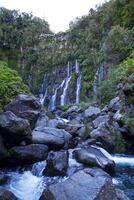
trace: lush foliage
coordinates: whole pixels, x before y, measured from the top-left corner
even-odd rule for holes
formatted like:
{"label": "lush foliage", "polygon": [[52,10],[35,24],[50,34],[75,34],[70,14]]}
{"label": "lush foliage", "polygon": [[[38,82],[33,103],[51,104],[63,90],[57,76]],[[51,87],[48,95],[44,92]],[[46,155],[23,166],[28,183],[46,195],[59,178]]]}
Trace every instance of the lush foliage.
{"label": "lush foliage", "polygon": [[133,38],[134,36],[134,28],[133,13],[134,7],[133,0],[110,0],[102,5],[90,10],[88,15],[78,18],[71,22],[69,30],[65,33],[61,32],[57,34],[52,33],[47,22],[44,20],[27,13],[21,13],[15,10],[8,10],[4,8],[0,8],[0,58],[8,62],[9,66],[18,71],[20,75],[26,83],[28,83],[32,92],[36,94],[38,93],[44,74],[50,72],[55,69],[57,65],[61,65],[67,63],[68,60],[73,61],[77,58],[80,62],[82,74],[82,84],[81,97],[83,101],[88,101],[88,98],[92,96],[93,78],[98,67],[103,64],[108,68],[112,66],[116,67],[119,63],[123,61],[126,57],[130,55],[134,46]]}
{"label": "lush foliage", "polygon": [[19,77],[17,72],[16,71],[9,68],[8,68],[6,63],[0,61],[0,112],[1,112],[3,108],[11,99],[17,95],[22,92],[23,93],[29,93],[28,87],[24,84],[21,78]]}
{"label": "lush foliage", "polygon": [[133,52],[130,57],[129,57],[119,65],[115,68],[112,68],[110,69],[106,79],[101,83],[101,85],[98,90],[98,98],[101,104],[105,104],[111,99],[115,96],[117,89],[117,85],[120,83],[124,83],[126,82],[128,77],[133,73],[134,73],[134,52]]}

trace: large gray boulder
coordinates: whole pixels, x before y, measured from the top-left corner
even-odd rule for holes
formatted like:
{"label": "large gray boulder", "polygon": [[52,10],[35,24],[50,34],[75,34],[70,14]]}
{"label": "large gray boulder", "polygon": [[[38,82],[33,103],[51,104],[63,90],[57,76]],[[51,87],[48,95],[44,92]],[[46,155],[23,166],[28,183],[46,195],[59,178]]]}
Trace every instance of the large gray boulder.
{"label": "large gray boulder", "polygon": [[98,117],[101,112],[101,110],[97,107],[90,106],[89,108],[85,110],[84,115],[84,119],[85,117],[86,122],[89,122],[93,120]]}
{"label": "large gray boulder", "polygon": [[83,138],[85,137],[86,129],[85,125],[84,124],[74,123],[70,123],[72,122],[68,123],[62,124],[57,125],[57,128],[62,129],[63,129],[68,132],[73,136],[76,137],[74,136],[79,136]]}
{"label": "large gray boulder", "polygon": [[26,143],[30,143],[32,138],[30,125],[28,121],[22,118],[17,117],[17,116],[10,111],[8,111],[1,115],[0,116],[0,132],[3,138],[3,140],[4,144],[8,147],[12,147],[13,146],[18,145],[21,143],[19,142],[25,141]]}
{"label": "large gray boulder", "polygon": [[48,145],[50,149],[59,149],[63,148],[63,147],[68,145],[69,142],[72,137],[69,133],[62,129],[59,129],[47,127],[38,127],[35,129],[34,130],[32,134],[33,143],[37,143],[38,145],[38,143]]}
{"label": "large gray boulder", "polygon": [[104,172],[100,169],[86,169],[88,170],[83,170],[79,171],[72,176],[68,179],[63,182],[59,182],[59,183],[48,186],[44,191],[41,197],[40,196],[40,200],[118,200],[115,191],[115,189],[112,183],[110,176],[109,176]]}
{"label": "large gray boulder", "polygon": [[114,150],[114,147],[115,143],[114,138],[115,138],[112,132],[112,127],[110,130],[109,124],[104,122],[102,123],[98,126],[99,127],[90,132],[91,139],[92,138],[97,140],[95,141],[101,142],[101,143],[105,149],[109,151],[110,152]]}
{"label": "large gray boulder", "polygon": [[103,122],[108,122],[109,120],[109,116],[107,115],[103,115],[98,117],[91,123],[93,124],[93,128],[98,128],[100,124],[105,123]]}
{"label": "large gray boulder", "polygon": [[7,160],[8,163],[14,165],[21,165],[30,164],[44,160],[45,160],[48,154],[48,147],[46,145],[40,144],[32,144],[30,145],[24,146],[20,146],[11,148],[9,152],[9,156]]}
{"label": "large gray boulder", "polygon": [[66,175],[66,173],[68,166],[68,158],[69,156],[68,151],[65,151],[61,150],[63,151],[58,151],[56,152],[52,151],[50,152],[46,161],[47,163],[46,167],[43,173],[44,175],[51,176],[62,176]]}
{"label": "large gray boulder", "polygon": [[37,120],[39,116],[41,109],[41,105],[34,96],[29,96],[22,94],[19,95],[14,99],[5,107],[5,111],[10,111],[12,112],[19,117],[23,118],[28,120],[32,128],[34,127]]}
{"label": "large gray boulder", "polygon": [[102,148],[95,146],[91,146],[87,148],[78,149],[74,151],[74,155],[77,161],[86,165],[91,166],[89,167],[94,166],[99,167],[106,171],[107,172],[111,174],[115,173],[114,172],[115,163],[114,162],[112,159],[111,155],[106,151]]}
{"label": "large gray boulder", "polygon": [[0,200],[18,200],[18,198],[10,191],[0,186]]}

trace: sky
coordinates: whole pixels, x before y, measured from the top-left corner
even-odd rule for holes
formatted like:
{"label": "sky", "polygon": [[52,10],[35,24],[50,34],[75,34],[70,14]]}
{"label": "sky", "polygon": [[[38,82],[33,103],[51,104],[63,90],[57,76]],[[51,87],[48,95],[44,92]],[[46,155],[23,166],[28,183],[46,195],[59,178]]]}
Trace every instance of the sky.
{"label": "sky", "polygon": [[103,3],[105,1],[103,0],[0,0],[0,7],[4,7],[10,9],[16,9],[21,11],[24,12],[32,13],[34,15],[43,18],[49,23],[51,30],[55,32],[64,31],[68,29],[69,27],[69,22],[73,20],[77,17],[88,14],[88,12],[90,9],[91,8],[95,8],[95,5],[99,5]]}

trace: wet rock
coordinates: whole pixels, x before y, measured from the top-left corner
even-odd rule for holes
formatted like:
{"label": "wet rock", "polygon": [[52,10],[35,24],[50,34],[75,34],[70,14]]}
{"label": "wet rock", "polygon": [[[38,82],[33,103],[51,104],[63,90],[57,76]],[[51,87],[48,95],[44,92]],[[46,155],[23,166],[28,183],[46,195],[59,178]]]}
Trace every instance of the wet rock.
{"label": "wet rock", "polygon": [[34,129],[33,134],[32,132],[33,143],[38,143],[36,144],[40,143],[43,144],[48,145],[50,149],[60,149],[67,145],[71,139],[72,137],[69,133],[62,129],[51,128],[47,127],[37,127],[39,128]]}
{"label": "wet rock", "polygon": [[100,169],[91,169],[86,170],[83,170],[79,171],[72,176],[68,179],[63,182],[59,182],[59,183],[48,186],[44,191],[41,197],[40,196],[40,200],[87,200],[118,200],[116,195],[114,186],[113,185],[110,177]]}
{"label": "wet rock", "polygon": [[93,166],[100,167],[107,172],[111,174],[115,173],[114,172],[115,163],[114,162],[112,159],[111,155],[106,151],[102,148],[94,146],[89,146],[91,147],[76,150],[74,151],[74,155],[77,161],[81,163],[85,164],[89,166]]}
{"label": "wet rock", "polygon": [[130,200],[124,193],[122,190],[116,188],[116,193],[118,200]]}
{"label": "wet rock", "polygon": [[87,122],[89,122],[93,120],[97,117],[98,117],[101,112],[101,110],[97,107],[90,106],[89,108],[85,110],[84,117]]}
{"label": "wet rock", "polygon": [[0,200],[18,200],[18,199],[13,193],[6,189],[0,186]]}
{"label": "wet rock", "polygon": [[32,138],[30,125],[28,121],[22,118],[17,117],[17,116],[10,111],[8,111],[1,115],[0,116],[0,132],[3,138],[3,143],[4,141],[5,146],[10,147],[17,145],[19,145],[21,141],[26,141],[26,143],[30,143]]}
{"label": "wet rock", "polygon": [[122,104],[120,98],[119,97],[115,97],[115,98],[111,100],[108,106],[109,111],[116,112],[121,109]]}
{"label": "wet rock", "polygon": [[56,151],[58,152],[51,151],[48,156],[47,161],[46,160],[47,164],[46,167],[43,173],[45,174],[43,175],[50,176],[62,176],[66,175],[66,173],[68,166],[68,159],[69,155],[67,151]]}
{"label": "wet rock", "polygon": [[108,122],[109,120],[109,116],[107,115],[102,115],[104,116],[100,116],[95,119],[92,123],[93,123],[93,128],[98,128],[100,124],[102,124],[104,122]]}
{"label": "wet rock", "polygon": [[14,99],[5,107],[5,111],[10,111],[12,112],[19,117],[23,118],[28,120],[32,128],[34,127],[37,120],[39,116],[41,109],[41,105],[34,96],[29,96],[22,94],[19,95]]}
{"label": "wet rock", "polygon": [[45,160],[48,154],[48,147],[46,145],[40,144],[30,144],[32,145],[22,146],[14,147],[10,149],[9,154],[9,158],[7,160],[8,163],[14,165],[21,165],[30,164],[44,160]]}

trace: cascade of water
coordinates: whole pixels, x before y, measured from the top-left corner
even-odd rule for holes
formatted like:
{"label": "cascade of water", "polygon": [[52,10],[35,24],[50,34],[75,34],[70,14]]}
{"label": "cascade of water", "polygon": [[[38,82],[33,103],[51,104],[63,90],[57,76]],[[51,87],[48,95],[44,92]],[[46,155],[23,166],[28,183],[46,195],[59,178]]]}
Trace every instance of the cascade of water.
{"label": "cascade of water", "polygon": [[77,76],[77,81],[76,94],[76,104],[79,104],[80,102],[80,95],[81,83],[81,79],[80,68],[77,60],[76,59],[75,68]]}
{"label": "cascade of water", "polygon": [[67,72],[67,77],[66,77],[64,86],[62,95],[61,96],[61,104],[62,106],[65,105],[66,101],[68,87],[71,80],[70,68],[70,64],[68,61],[68,66],[67,70],[68,74]]}
{"label": "cascade of water", "polygon": [[57,93],[60,88],[62,89],[65,83],[65,78],[62,82],[55,90],[51,100],[50,110],[53,111],[54,111],[56,107],[56,103]]}
{"label": "cascade of water", "polygon": [[40,94],[40,101],[41,105],[44,105],[44,102],[47,96],[47,87],[44,95],[42,94]]}
{"label": "cascade of water", "polygon": [[[41,173],[45,167],[45,162],[41,162],[34,164],[34,168],[30,171],[26,171],[22,173],[18,172],[10,172],[7,174],[10,178],[10,180],[5,187],[10,190],[15,194],[18,199],[23,200],[38,200],[40,197],[45,186],[44,182],[44,178]],[[34,172],[36,168],[36,174],[35,176],[32,172],[33,170]]]}
{"label": "cascade of water", "polygon": [[97,88],[99,85],[100,87],[101,82],[104,78],[106,74],[106,71],[104,66],[103,65],[99,67],[94,77],[93,90],[95,96],[96,98]]}

